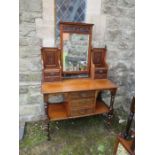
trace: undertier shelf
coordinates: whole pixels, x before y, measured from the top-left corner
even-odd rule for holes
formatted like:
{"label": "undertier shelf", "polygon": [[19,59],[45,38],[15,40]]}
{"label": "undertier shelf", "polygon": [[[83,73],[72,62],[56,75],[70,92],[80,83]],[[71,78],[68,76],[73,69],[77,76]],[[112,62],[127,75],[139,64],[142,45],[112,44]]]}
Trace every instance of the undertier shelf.
{"label": "undertier shelf", "polygon": [[104,102],[98,101],[97,101],[96,105],[95,112],[87,114],[76,116],[68,116],[67,113],[66,106],[65,108],[65,103],[49,104],[48,111],[49,119],[52,121],[62,120],[76,118],[87,116],[97,115],[100,114],[107,113],[109,112],[109,108],[108,107]]}

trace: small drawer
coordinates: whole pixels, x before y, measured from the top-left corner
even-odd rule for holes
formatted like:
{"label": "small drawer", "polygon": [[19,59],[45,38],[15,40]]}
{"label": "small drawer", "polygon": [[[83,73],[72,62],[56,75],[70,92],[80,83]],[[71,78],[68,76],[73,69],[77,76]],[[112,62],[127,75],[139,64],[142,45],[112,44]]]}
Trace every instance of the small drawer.
{"label": "small drawer", "polygon": [[95,79],[106,79],[107,78],[107,74],[95,74]]}
{"label": "small drawer", "polygon": [[44,82],[48,82],[59,81],[61,80],[60,76],[45,76],[44,78]]}
{"label": "small drawer", "polygon": [[70,112],[71,116],[78,116],[90,114],[95,112],[95,109],[93,108],[88,108],[84,109],[77,109],[71,110],[71,114]]}
{"label": "small drawer", "polygon": [[96,69],[95,72],[95,74],[106,74],[107,72],[107,70],[103,69]]}
{"label": "small drawer", "polygon": [[48,71],[44,72],[44,76],[60,76],[60,72],[54,72],[56,71],[46,72]]}
{"label": "small drawer", "polygon": [[69,93],[69,98],[72,99],[78,99],[83,98],[94,97],[95,95],[95,91],[84,91],[80,92],[77,92]]}
{"label": "small drawer", "polygon": [[70,107],[73,108],[79,108],[88,107],[92,107],[94,105],[95,107],[95,98],[87,98],[85,99],[79,99],[70,101]]}

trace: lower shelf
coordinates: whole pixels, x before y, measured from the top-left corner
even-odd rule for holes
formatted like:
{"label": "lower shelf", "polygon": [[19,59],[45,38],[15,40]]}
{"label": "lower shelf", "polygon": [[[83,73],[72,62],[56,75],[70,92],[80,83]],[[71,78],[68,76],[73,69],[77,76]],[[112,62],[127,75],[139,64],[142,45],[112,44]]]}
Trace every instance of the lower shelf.
{"label": "lower shelf", "polygon": [[89,116],[100,114],[106,113],[109,112],[109,109],[107,105],[102,102],[98,101],[97,100],[95,112],[94,113],[86,114],[87,115],[73,116],[71,117],[67,116],[67,112],[65,107],[65,103],[61,103],[60,105],[60,103],[56,104],[49,104],[48,110],[49,118],[49,119],[53,121],[62,120],[74,118]]}

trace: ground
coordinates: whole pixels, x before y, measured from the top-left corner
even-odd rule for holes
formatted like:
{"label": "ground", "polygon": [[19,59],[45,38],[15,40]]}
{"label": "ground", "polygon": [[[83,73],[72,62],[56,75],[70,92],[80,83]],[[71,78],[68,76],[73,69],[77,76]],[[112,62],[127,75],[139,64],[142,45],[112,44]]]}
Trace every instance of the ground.
{"label": "ground", "polygon": [[[63,121],[51,122],[51,127],[50,125],[51,133],[51,141],[47,141],[47,134],[45,130],[45,123],[46,122],[42,121],[27,123],[25,128],[25,132],[23,140],[20,141],[20,155],[111,155],[113,154],[114,146],[116,138],[116,135],[121,132],[124,131],[126,122],[119,124],[119,121],[118,116],[115,111],[115,114],[111,125],[109,127],[107,124],[105,117],[102,115],[88,117],[68,120]],[[122,116],[126,119],[127,121],[127,116]]]}

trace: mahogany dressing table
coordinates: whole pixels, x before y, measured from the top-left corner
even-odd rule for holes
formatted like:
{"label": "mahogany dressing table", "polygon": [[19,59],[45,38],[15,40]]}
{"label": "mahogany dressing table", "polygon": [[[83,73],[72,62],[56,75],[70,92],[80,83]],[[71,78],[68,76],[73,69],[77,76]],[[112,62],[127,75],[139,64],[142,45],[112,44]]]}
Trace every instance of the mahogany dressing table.
{"label": "mahogany dressing table", "polygon": [[[43,94],[47,119],[48,138],[50,139],[49,130],[49,121],[55,121],[68,119],[88,116],[102,114],[107,114],[109,120],[113,117],[113,107],[115,95],[117,90],[117,86],[111,81],[107,79],[108,70],[108,66],[106,63],[106,48],[92,48],[91,44],[92,38],[92,30],[93,24],[79,23],[64,22],[60,22],[60,48],[55,48],[43,47],[41,50],[43,67],[42,74],[42,81],[41,90]],[[104,90],[110,91],[111,95],[110,106],[109,106],[103,101],[101,97],[101,92]],[[62,95],[64,99],[61,103],[49,103],[49,95]]]}

